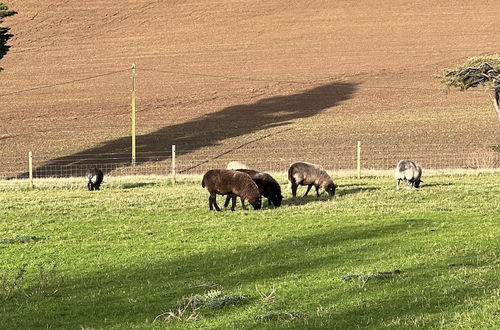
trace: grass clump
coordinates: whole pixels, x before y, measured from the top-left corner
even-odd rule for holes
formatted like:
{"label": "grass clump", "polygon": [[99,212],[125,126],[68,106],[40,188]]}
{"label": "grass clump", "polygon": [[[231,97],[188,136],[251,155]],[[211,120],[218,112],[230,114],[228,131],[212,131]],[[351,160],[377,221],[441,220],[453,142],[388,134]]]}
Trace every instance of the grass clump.
{"label": "grass clump", "polygon": [[25,243],[36,242],[41,240],[44,239],[39,237],[27,235],[19,235],[14,238],[0,238],[0,244],[6,244]]}
{"label": "grass clump", "polygon": [[288,321],[298,319],[305,319],[309,316],[308,315],[304,313],[295,312],[291,311],[286,312],[280,311],[271,311],[263,315],[255,317],[255,321],[260,322],[282,321]]}
{"label": "grass clump", "polygon": [[220,290],[211,290],[206,293],[201,295],[199,294],[184,298],[182,302],[169,310],[158,315],[154,321],[160,320],[167,321],[186,321],[184,322],[196,321],[202,318],[201,309],[206,308],[216,310],[222,309],[223,307],[230,306],[240,306],[248,302],[248,298],[242,295],[228,295]]}
{"label": "grass clump", "polygon": [[381,280],[390,278],[394,275],[399,274],[402,272],[398,269],[393,271],[387,272],[381,272],[370,274],[349,274],[341,277],[341,280],[345,282],[356,280],[360,280],[362,284],[361,287],[364,287],[366,283],[370,280],[375,279]]}
{"label": "grass clump", "polygon": [[[55,265],[48,265],[40,264],[37,271],[31,270],[28,271],[28,264],[24,264],[15,271],[14,277],[5,273],[0,275],[0,286],[2,294],[2,298],[5,300],[11,299],[17,295],[23,297],[49,297],[56,294],[64,284],[64,276],[59,274]],[[32,275],[30,279],[25,278],[30,275]]]}

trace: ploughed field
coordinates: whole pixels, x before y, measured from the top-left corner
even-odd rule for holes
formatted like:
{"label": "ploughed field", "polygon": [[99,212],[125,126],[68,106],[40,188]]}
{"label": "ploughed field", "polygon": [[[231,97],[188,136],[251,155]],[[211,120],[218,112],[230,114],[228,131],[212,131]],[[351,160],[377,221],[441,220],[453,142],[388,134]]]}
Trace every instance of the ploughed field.
{"label": "ploughed field", "polygon": [[[137,64],[137,148],[139,165],[167,160],[171,144],[176,144],[182,169],[187,173],[202,173],[224,155],[229,159],[236,158],[262,170],[284,171],[286,165],[296,160],[316,161],[328,168],[353,168],[356,141],[362,141],[365,167],[386,169],[402,158],[413,158],[426,167],[498,167],[498,156],[490,148],[500,142],[499,126],[486,91],[444,93],[434,75],[475,55],[498,52],[496,37],[499,33],[497,2],[493,0],[471,3],[388,0],[368,1],[291,1],[285,6],[282,1],[150,1],[58,0],[45,4],[32,0],[10,0],[9,7],[19,13],[4,22],[15,36],[11,41],[12,48],[0,64],[4,67],[0,81],[0,145],[2,178],[25,173],[27,152],[32,150],[39,175],[79,175],[78,170],[92,164],[111,164],[110,171],[130,163],[130,64]],[[76,171],[50,173],[50,166],[73,165]]]}
{"label": "ploughed field", "polygon": [[500,288],[498,283],[500,219],[498,173],[477,173],[473,175],[446,175],[426,176],[420,190],[395,190],[394,179],[386,177],[332,177],[339,186],[334,199],[314,196],[291,198],[284,175],[276,176],[284,191],[283,207],[256,211],[228,210],[217,213],[208,209],[208,192],[200,186],[201,176],[174,185],[159,179],[107,179],[100,191],[88,192],[82,179],[37,180],[35,190],[26,190],[17,183],[3,181],[0,187],[0,250],[0,311],[3,327],[7,329],[52,328],[158,329],[303,328],[469,328],[494,329],[500,325]]}

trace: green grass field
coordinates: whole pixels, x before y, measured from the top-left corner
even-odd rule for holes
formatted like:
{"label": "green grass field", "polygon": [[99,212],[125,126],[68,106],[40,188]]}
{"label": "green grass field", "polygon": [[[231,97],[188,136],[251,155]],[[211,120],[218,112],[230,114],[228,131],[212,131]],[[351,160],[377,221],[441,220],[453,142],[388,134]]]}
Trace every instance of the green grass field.
{"label": "green grass field", "polygon": [[0,327],[6,329],[50,328],[85,329],[167,328],[171,329],[320,328],[336,329],[357,328],[471,328],[490,329],[500,327],[500,176],[499,172],[468,175],[438,175],[425,177],[421,190],[396,189],[391,177],[333,178],[339,186],[335,199],[311,197],[291,199],[284,178],[280,178],[285,197],[283,207],[258,211],[225,211],[218,213],[208,211],[208,193],[201,187],[199,178],[188,179],[174,186],[163,180],[126,181],[105,183],[101,192],[87,192],[83,182],[48,181],[31,191],[14,184],[0,186],[0,286]]}

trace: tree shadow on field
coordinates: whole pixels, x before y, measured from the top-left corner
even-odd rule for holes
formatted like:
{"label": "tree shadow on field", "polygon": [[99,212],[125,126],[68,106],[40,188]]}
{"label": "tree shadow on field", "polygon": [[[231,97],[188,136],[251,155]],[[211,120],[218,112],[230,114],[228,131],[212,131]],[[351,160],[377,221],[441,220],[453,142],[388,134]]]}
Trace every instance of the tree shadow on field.
{"label": "tree shadow on field", "polygon": [[[148,253],[156,257],[132,266],[127,263],[118,263],[105,269],[98,269],[85,276],[66,280],[56,296],[31,302],[28,297],[20,298],[6,307],[11,315],[16,315],[16,319],[6,321],[5,326],[14,325],[19,328],[42,328],[49,324],[53,327],[82,327],[82,315],[87,322],[84,327],[101,328],[111,328],[125,325],[144,325],[147,320],[151,321],[157,315],[176,305],[181,299],[194,294],[203,293],[213,288],[221,288],[230,293],[244,286],[253,287],[259,283],[270,281],[278,284],[283,281],[293,282],[308,276],[327,271],[335,274],[336,269],[351,269],[370,268],[378,258],[373,250],[390,250],[402,234],[410,235],[435,224],[435,220],[420,220],[417,224],[401,223],[347,226],[318,233],[305,234],[284,239],[274,239],[253,243],[242,238],[242,243],[224,249],[208,247],[201,252],[197,252],[196,242],[170,237],[158,237],[162,247],[144,245],[142,249],[133,255],[136,264]],[[421,311],[446,308],[452,309],[456,306],[453,301],[444,306],[438,304],[425,308],[398,306],[407,290],[393,291],[388,283],[370,282],[370,285],[388,285],[387,292],[393,292],[393,298],[373,307],[380,308],[385,318],[390,319],[406,313],[416,315]],[[431,280],[437,271],[425,264],[423,269],[400,269],[405,276],[422,276],[421,282],[428,286],[426,279]],[[341,313],[349,317],[347,322],[371,315],[370,309],[357,305]],[[340,291],[332,290],[326,303],[332,304],[343,297],[337,297]],[[359,285],[343,282],[342,287],[351,288],[352,294],[359,295]],[[205,230],[197,225],[189,229],[192,233]],[[332,278],[329,285],[337,286],[338,278]],[[450,293],[461,288],[450,285]],[[392,269],[376,269],[373,271],[386,271]],[[341,317],[331,321],[340,322]],[[375,298],[385,300],[385,296]],[[81,254],[87,251],[82,247]],[[30,303],[25,305],[25,299]],[[323,302],[317,301],[318,306]],[[173,243],[164,245],[169,241]]]}
{"label": "tree shadow on field", "polygon": [[[356,83],[330,83],[295,94],[262,99],[254,103],[231,106],[184,123],[167,126],[151,133],[138,136],[136,141],[137,145],[137,165],[153,161],[161,161],[171,157],[165,153],[166,147],[175,144],[177,148],[177,155],[181,156],[205,147],[218,145],[227,139],[242,136],[242,146],[254,143],[243,136],[266,129],[285,126],[298,119],[311,117],[352,97],[357,89]],[[121,164],[110,164],[109,154],[116,154],[131,155],[131,139],[129,136],[105,142],[96,147],[66,156],[54,159],[34,170],[35,177],[45,176],[58,166],[68,166],[67,170],[58,172],[58,176],[82,176],[82,168],[87,168],[95,166],[103,168],[108,172],[121,167],[130,166],[130,160],[125,161]]]}

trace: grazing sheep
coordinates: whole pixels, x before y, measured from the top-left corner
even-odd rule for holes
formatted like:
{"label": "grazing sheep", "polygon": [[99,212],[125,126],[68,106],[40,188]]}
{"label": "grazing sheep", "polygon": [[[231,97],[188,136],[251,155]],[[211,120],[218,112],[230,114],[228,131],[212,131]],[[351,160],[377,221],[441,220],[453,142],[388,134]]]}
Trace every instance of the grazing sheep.
{"label": "grazing sheep", "polygon": [[[217,211],[221,210],[216,202],[216,195],[235,195],[240,197],[242,201],[246,200],[257,210],[261,208],[261,198],[259,190],[256,184],[248,174],[231,170],[216,169],[207,171],[202,180],[202,187],[206,187],[210,194],[209,199],[209,207],[211,211],[214,206]],[[235,209],[236,200],[234,198],[231,210],[234,211]],[[246,207],[243,202],[243,208],[246,209]]]}
{"label": "grazing sheep", "polygon": [[401,160],[397,165],[395,171],[395,178],[397,182],[397,189],[400,190],[400,181],[404,181],[412,188],[419,188],[420,183],[424,181],[421,180],[422,172],[422,168],[417,164],[412,161],[408,160]]}
{"label": "grazing sheep", "polygon": [[92,168],[94,169],[89,169],[86,174],[87,184],[88,189],[89,191],[96,190],[100,190],[100,186],[103,180],[103,176],[104,176],[102,171],[96,168]]}
{"label": "grazing sheep", "polygon": [[291,184],[291,188],[293,197],[297,196],[296,195],[298,185],[307,185],[308,187],[304,195],[306,197],[312,186],[315,187],[317,196],[320,197],[319,188],[323,188],[330,196],[334,196],[336,188],[338,187],[324,169],[320,166],[315,164],[304,162],[297,162],[290,165],[288,172],[288,179]]}
{"label": "grazing sheep", "polygon": [[[268,199],[268,205],[272,204],[278,208],[281,204],[283,197],[281,194],[281,189],[279,183],[269,174],[248,169],[238,169],[239,172],[246,173],[251,176],[252,180],[256,183],[259,189],[260,194]],[[225,202],[224,207],[227,207],[231,198],[233,198],[233,204],[235,204],[236,196],[234,195],[228,195]]]}
{"label": "grazing sheep", "polygon": [[248,166],[245,164],[241,162],[237,161],[232,161],[230,162],[229,162],[226,168],[226,169],[230,170],[247,169],[248,169]]}

